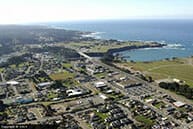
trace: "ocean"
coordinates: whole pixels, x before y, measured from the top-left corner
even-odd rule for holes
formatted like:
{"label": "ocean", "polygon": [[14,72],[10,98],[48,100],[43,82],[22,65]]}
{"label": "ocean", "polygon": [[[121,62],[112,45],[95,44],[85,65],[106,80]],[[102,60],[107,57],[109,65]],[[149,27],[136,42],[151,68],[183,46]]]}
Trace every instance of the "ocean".
{"label": "ocean", "polygon": [[47,23],[46,25],[53,27],[58,27],[63,29],[74,30],[87,31],[96,32],[92,36],[96,38],[109,39],[125,40],[146,41],[155,41],[168,44],[168,46],[163,48],[159,48],[141,49],[121,52],[121,54],[129,60],[140,61],[150,61],[161,60],[166,58],[179,57],[184,57],[193,56],[193,20],[108,20],[106,21],[89,21],[65,22]]}

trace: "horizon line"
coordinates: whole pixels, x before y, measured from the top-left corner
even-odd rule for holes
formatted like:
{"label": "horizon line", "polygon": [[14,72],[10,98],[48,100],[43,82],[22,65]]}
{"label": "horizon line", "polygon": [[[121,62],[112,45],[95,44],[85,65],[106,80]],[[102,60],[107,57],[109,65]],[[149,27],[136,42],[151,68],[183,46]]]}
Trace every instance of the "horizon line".
{"label": "horizon line", "polygon": [[120,21],[135,20],[148,20],[146,21],[151,20],[193,20],[193,18],[113,18],[111,19],[82,19],[66,20],[59,20],[51,21],[53,20],[45,21],[34,21],[30,22],[14,23],[0,23],[0,25],[30,25],[45,24],[53,23],[68,22],[87,22],[102,21]]}

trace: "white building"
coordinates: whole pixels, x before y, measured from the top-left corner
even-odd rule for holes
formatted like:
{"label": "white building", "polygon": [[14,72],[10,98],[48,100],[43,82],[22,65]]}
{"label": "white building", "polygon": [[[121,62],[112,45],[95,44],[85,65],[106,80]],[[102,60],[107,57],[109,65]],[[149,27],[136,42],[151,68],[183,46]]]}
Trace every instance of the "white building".
{"label": "white building", "polygon": [[108,97],[107,96],[103,94],[99,94],[100,97],[104,100],[108,99]]}
{"label": "white building", "polygon": [[181,107],[185,105],[186,104],[180,101],[176,101],[178,102],[174,102],[173,105],[177,107]]}
{"label": "white building", "polygon": [[52,82],[43,82],[36,85],[40,88],[48,87],[54,83]]}
{"label": "white building", "polygon": [[100,88],[108,86],[103,82],[97,82],[94,84],[96,88]]}
{"label": "white building", "polygon": [[82,95],[83,93],[84,92],[80,89],[70,89],[65,92],[67,93],[69,97]]}
{"label": "white building", "polygon": [[18,85],[20,83],[16,81],[8,81],[7,84],[10,85]]}

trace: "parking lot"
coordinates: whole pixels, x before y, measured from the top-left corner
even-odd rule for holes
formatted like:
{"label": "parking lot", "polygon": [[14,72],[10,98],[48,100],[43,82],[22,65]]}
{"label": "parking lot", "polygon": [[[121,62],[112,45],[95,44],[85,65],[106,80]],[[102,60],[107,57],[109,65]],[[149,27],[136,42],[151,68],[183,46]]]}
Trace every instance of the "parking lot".
{"label": "parking lot", "polygon": [[66,112],[67,107],[71,109],[69,110],[74,110],[82,108],[87,108],[91,106],[91,102],[92,103],[96,105],[105,103],[104,102],[104,100],[98,95],[95,96],[86,98],[83,98],[81,99],[68,102],[65,102],[64,104],[64,102],[51,105],[51,107],[52,109],[57,111],[57,113],[61,113]]}
{"label": "parking lot", "polygon": [[136,96],[145,95],[152,95],[153,94],[155,90],[148,86],[144,85],[140,86],[132,87],[126,89],[128,95]]}

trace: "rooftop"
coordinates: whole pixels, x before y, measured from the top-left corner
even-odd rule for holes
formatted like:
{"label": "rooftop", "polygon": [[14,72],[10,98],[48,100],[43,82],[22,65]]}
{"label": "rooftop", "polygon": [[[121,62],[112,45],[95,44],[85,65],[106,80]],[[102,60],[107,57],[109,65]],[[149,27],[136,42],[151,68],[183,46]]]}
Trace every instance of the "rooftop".
{"label": "rooftop", "polygon": [[173,106],[180,107],[181,107],[185,105],[186,104],[180,101],[177,101],[173,103],[175,105]]}

